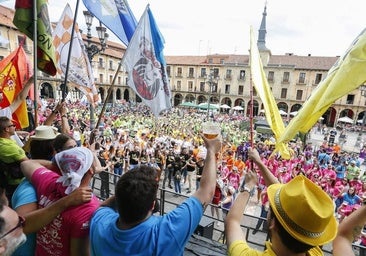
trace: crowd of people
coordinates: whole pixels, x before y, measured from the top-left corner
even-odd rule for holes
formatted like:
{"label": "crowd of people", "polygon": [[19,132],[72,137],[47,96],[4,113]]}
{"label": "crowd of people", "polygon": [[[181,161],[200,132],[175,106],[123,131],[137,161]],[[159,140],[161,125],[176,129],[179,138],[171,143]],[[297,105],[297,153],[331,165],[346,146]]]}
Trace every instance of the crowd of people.
{"label": "crowd of people", "polygon": [[[363,202],[366,197],[366,175],[361,168],[366,154],[366,147],[362,148],[359,154],[344,152],[338,144],[325,142],[318,148],[310,142],[304,145],[299,139],[288,144],[293,156],[287,160],[274,153],[275,141],[273,137],[263,138],[255,135],[255,141],[251,142],[249,131],[241,127],[249,118],[220,112],[212,116],[189,109],[175,109],[164,114],[158,119],[151,115],[146,107],[140,104],[120,103],[103,113],[94,130],[90,130],[90,117],[86,106],[78,102],[47,102],[37,112],[38,127],[23,135],[19,145],[10,138],[17,134],[10,115],[0,116],[0,161],[7,167],[1,172],[0,235],[0,255],[50,255],[138,255],[182,255],[185,245],[196,228],[207,206],[211,204],[212,215],[224,221],[229,255],[238,255],[245,251],[252,255],[258,253],[247,246],[240,224],[245,206],[252,195],[261,206],[261,217],[267,217],[265,224],[259,221],[252,234],[257,233],[261,226],[270,233],[271,241],[266,244],[266,250],[274,255],[289,255],[307,252],[311,255],[318,255],[321,246],[337,237],[340,242],[335,248],[335,254],[347,248],[362,235],[350,237],[349,229],[365,224],[353,218],[355,214],[362,215],[364,211]],[[174,190],[176,197],[183,193],[191,196],[172,211],[162,216],[156,215],[158,205],[157,194],[158,188]],[[214,139],[208,139],[201,135],[201,124],[209,118],[220,124],[222,133]],[[97,198],[89,186],[94,175],[99,175],[102,184]],[[115,193],[110,194],[110,182],[115,185]],[[13,252],[24,240],[28,241]],[[337,223],[341,223],[338,235]]]}

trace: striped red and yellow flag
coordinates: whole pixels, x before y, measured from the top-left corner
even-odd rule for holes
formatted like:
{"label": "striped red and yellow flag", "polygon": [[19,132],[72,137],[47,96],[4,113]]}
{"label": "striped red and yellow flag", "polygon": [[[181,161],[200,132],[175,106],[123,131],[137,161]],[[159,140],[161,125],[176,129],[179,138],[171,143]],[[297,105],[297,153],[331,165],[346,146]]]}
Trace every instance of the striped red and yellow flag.
{"label": "striped red and yellow flag", "polygon": [[[30,66],[29,61],[21,45],[17,50],[14,51],[4,59],[0,61],[0,90],[3,94],[3,99],[0,104],[0,108],[5,108],[11,104],[22,89],[23,87],[23,81],[27,81],[30,75]],[[26,103],[25,100],[13,114],[12,117],[16,124],[18,128],[25,128],[29,126],[29,123]]]}

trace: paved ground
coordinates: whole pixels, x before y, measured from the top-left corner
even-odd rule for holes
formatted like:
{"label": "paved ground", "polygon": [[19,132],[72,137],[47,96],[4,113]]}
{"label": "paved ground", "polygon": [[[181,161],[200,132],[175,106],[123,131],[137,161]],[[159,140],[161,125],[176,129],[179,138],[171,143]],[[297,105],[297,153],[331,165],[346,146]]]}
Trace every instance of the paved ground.
{"label": "paved ground", "polygon": [[[348,132],[347,134],[347,138],[346,143],[345,142],[342,146],[342,149],[349,152],[357,152],[357,154],[360,150],[360,147],[356,145],[358,134],[359,133],[353,132]],[[323,143],[324,139],[324,135],[320,134],[322,133],[312,131],[311,133],[310,131],[310,139],[313,143],[314,146],[318,146],[318,147]],[[338,139],[338,135],[337,134],[335,141],[335,142],[339,143]],[[362,137],[363,139],[365,138],[363,137]]]}

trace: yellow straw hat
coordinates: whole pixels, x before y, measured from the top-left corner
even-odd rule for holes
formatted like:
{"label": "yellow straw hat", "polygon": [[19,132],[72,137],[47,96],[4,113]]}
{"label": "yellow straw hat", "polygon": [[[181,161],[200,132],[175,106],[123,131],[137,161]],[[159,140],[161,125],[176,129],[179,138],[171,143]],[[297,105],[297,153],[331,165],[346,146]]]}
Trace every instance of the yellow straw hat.
{"label": "yellow straw hat", "polygon": [[276,217],[287,232],[297,240],[312,246],[317,246],[325,244],[331,241],[335,238],[337,231],[337,222],[334,216],[334,207],[331,198],[319,187],[303,175],[299,175],[286,184],[273,184],[267,188],[267,192],[272,210]]}

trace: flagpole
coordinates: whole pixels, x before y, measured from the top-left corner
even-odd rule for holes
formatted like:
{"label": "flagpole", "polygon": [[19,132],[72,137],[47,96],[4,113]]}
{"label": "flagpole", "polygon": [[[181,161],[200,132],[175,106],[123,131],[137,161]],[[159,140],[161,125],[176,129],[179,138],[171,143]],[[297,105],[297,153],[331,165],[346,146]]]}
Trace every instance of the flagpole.
{"label": "flagpole", "polygon": [[[114,76],[111,84],[109,90],[108,88],[108,93],[105,101],[104,102],[95,127],[99,127],[99,126],[101,119],[101,118],[104,114],[106,106],[107,101],[109,98],[111,94],[115,84],[115,82],[125,60],[125,53],[124,53],[122,57],[122,59],[119,63],[117,70]],[[90,140],[90,144],[93,142],[94,138],[93,133],[91,133]],[[144,13],[148,10],[149,6],[149,4],[147,4],[147,6],[145,9]],[[127,47],[126,50],[125,52],[127,51]],[[140,21],[139,22],[140,24]],[[127,46],[128,48],[128,45]]]}
{"label": "flagpole", "polygon": [[[254,133],[253,116],[254,100],[253,91],[254,89],[252,75],[252,69],[250,68],[250,112],[249,116],[250,120],[250,147],[253,148],[254,148]],[[254,163],[252,159],[251,162],[251,170],[254,171]],[[251,48],[249,48],[252,49],[252,40],[250,40]],[[252,52],[252,51],[250,50],[249,53],[251,56]],[[250,62],[250,67],[253,63]],[[250,58],[249,58],[250,60],[252,59]]]}
{"label": "flagpole", "polygon": [[37,6],[37,0],[33,0],[33,39],[34,37],[33,44],[33,69],[34,69],[33,73],[33,77],[34,83],[33,81],[34,99],[34,124],[36,128],[38,125],[38,107],[37,100],[38,96],[37,81],[37,65],[38,61],[37,54]]}
{"label": "flagpole", "polygon": [[69,68],[71,56],[73,41],[74,36],[75,32],[75,28],[77,16],[77,14],[79,6],[79,0],[77,0],[76,3],[74,18],[72,28],[71,37],[70,41],[68,54],[66,68],[65,72],[64,85],[62,88],[62,102],[65,101],[66,96],[67,84]]}
{"label": "flagpole", "polygon": [[[122,60],[119,63],[117,70],[114,76],[111,84],[108,90],[108,92],[107,96],[104,101],[100,114],[99,114],[97,122],[95,127],[99,127],[99,126],[101,119],[101,118],[104,114],[106,106],[107,100],[109,99],[114,87],[116,79],[117,79],[118,74],[120,71],[122,67],[122,64],[125,58],[123,54]],[[90,138],[91,140],[94,138]]]}
{"label": "flagpole", "polygon": [[254,141],[254,133],[253,116],[253,112],[254,104],[253,99],[254,101],[253,92],[253,87],[252,76],[252,72],[250,72],[250,116],[249,114],[250,122],[250,145],[253,149]]}
{"label": "flagpole", "polygon": [[[109,99],[114,87],[116,79],[122,67],[122,65],[124,58],[124,54],[122,58],[122,59],[119,63],[117,70],[114,76],[111,84],[108,90],[108,93],[106,98],[105,99],[96,124],[95,127],[99,127],[101,120],[101,118],[104,114],[106,106],[107,100]],[[91,131],[91,133],[89,139],[89,144],[93,144],[95,139],[95,133]]]}

